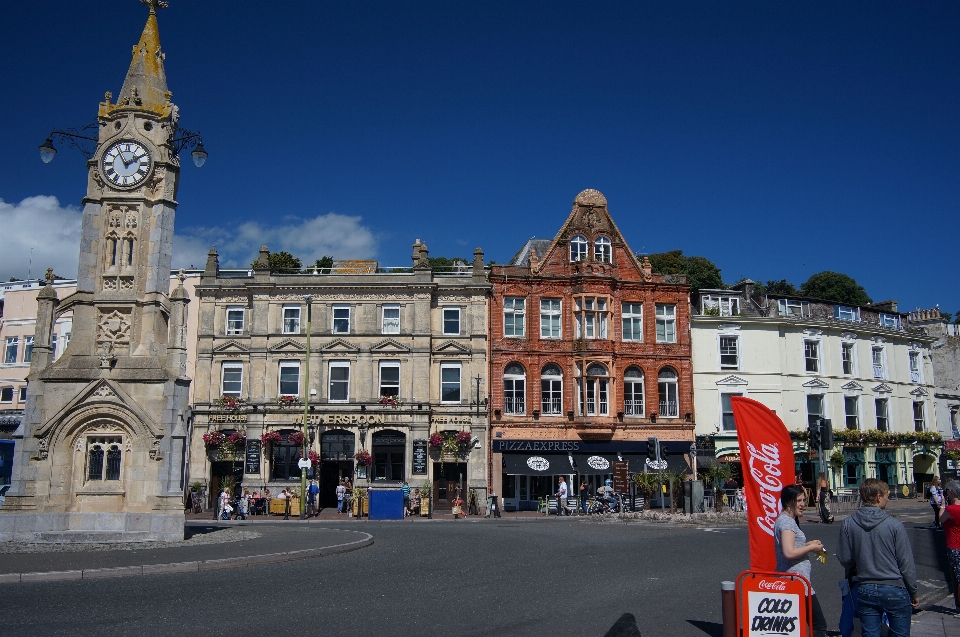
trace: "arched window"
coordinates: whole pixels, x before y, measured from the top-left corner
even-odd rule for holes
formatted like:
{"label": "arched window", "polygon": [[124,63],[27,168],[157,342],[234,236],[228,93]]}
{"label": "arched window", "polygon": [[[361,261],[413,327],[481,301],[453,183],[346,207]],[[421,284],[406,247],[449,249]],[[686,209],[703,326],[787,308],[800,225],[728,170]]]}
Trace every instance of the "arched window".
{"label": "arched window", "polygon": [[588,365],[586,376],[579,379],[578,386],[580,397],[580,409],[581,415],[609,415],[609,381],[606,367],[598,363]]}
{"label": "arched window", "polygon": [[406,446],[406,438],[404,433],[396,430],[386,430],[373,433],[372,448],[374,462],[373,469],[373,480],[400,481],[404,479],[404,453]]}
{"label": "arched window", "polygon": [[666,367],[659,371],[658,380],[659,416],[669,418],[675,418],[679,416],[678,395],[678,385],[677,374],[675,370],[669,367]]}
{"label": "arched window", "polygon": [[588,242],[585,236],[580,234],[575,234],[570,240],[570,258],[571,262],[577,262],[585,260],[587,256]]}
{"label": "arched window", "polygon": [[512,363],[506,366],[504,373],[504,413],[517,415],[525,413],[525,369],[518,363]]}
{"label": "arched window", "polygon": [[87,480],[120,480],[122,453],[120,445],[122,441],[120,437],[93,436],[87,439]]}
{"label": "arched window", "polygon": [[612,263],[612,251],[611,240],[607,237],[603,236],[596,238],[594,245],[594,260],[598,262],[608,263]]}
{"label": "arched window", "polygon": [[558,365],[552,363],[544,366],[541,372],[541,406],[542,414],[547,415],[561,415],[563,407],[562,394],[562,371]]}
{"label": "arched window", "polygon": [[631,416],[640,417],[644,415],[644,378],[642,370],[634,365],[626,369],[624,375],[624,412],[626,416]]}

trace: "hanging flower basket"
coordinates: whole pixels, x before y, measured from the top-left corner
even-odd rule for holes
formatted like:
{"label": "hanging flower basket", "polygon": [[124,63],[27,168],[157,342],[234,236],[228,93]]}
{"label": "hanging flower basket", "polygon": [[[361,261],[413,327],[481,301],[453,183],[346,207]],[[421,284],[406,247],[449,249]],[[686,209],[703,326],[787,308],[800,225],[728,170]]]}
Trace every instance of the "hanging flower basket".
{"label": "hanging flower basket", "polygon": [[205,445],[209,448],[220,448],[227,440],[227,436],[221,431],[212,431],[202,435],[202,437]]}
{"label": "hanging flower basket", "polygon": [[246,403],[242,398],[232,396],[222,395],[216,402],[218,408],[221,412],[238,413]]}
{"label": "hanging flower basket", "polygon": [[320,461],[320,457],[318,453],[311,449],[308,453],[308,458],[312,466],[315,467],[319,465]]}
{"label": "hanging flower basket", "polygon": [[227,443],[228,443],[238,450],[245,448],[246,444],[246,432],[242,430],[239,430],[227,436]]}
{"label": "hanging flower basket", "polygon": [[301,404],[301,400],[299,396],[287,395],[279,395],[277,401],[278,405],[282,408],[294,406]]}
{"label": "hanging flower basket", "polygon": [[439,433],[433,433],[429,439],[429,443],[430,447],[437,448],[442,447],[443,443],[443,436]]}
{"label": "hanging flower basket", "polygon": [[281,433],[271,431],[270,432],[266,432],[261,435],[261,441],[264,446],[275,444],[280,442],[282,439]]}
{"label": "hanging flower basket", "polygon": [[383,405],[387,405],[395,407],[398,407],[402,405],[402,401],[397,396],[391,395],[381,396],[377,403]]}
{"label": "hanging flower basket", "polygon": [[471,431],[462,431],[456,434],[456,440],[459,446],[468,446],[471,444],[473,436]]}
{"label": "hanging flower basket", "polygon": [[298,446],[303,446],[305,440],[304,436],[302,432],[294,432],[288,435],[288,439],[289,443]]}
{"label": "hanging flower basket", "polygon": [[373,464],[373,458],[369,452],[365,450],[360,450],[362,451],[356,453],[354,457],[356,461],[358,466],[363,467],[367,467]]}

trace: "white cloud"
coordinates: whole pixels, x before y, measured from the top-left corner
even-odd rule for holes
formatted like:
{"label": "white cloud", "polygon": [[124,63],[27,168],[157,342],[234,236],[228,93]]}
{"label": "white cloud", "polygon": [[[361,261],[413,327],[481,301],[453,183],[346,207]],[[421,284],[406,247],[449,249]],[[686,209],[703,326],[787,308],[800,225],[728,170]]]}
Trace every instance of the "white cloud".
{"label": "white cloud", "polygon": [[[285,250],[302,259],[306,265],[325,255],[346,259],[374,258],[377,250],[377,238],[361,222],[363,218],[329,213],[309,218],[286,217],[275,225],[250,220],[231,229],[218,227],[202,228],[186,228],[175,234],[172,268],[203,267],[210,247],[216,245],[222,267],[246,267],[257,257],[260,246],[266,244],[272,252]],[[26,278],[32,249],[33,262],[29,272],[33,278],[41,277],[47,267],[53,267],[56,275],[74,279],[77,269],[82,211],[74,206],[61,206],[57,198],[52,196],[28,197],[17,204],[0,201],[0,281],[11,277]]]}
{"label": "white cloud", "polygon": [[[185,229],[175,238],[174,257],[174,268],[185,267],[191,263],[200,268],[205,263],[206,255],[212,245],[216,246],[221,267],[247,267],[257,257],[260,246],[266,244],[271,252],[287,251],[308,264],[326,255],[341,259],[360,259],[373,258],[377,251],[377,240],[373,233],[361,223],[362,218],[331,213],[310,218],[284,217],[280,223],[267,225],[257,221],[247,221],[230,230],[218,227]],[[190,254],[186,262],[180,256]]]}
{"label": "white cloud", "polygon": [[[52,267],[57,275],[73,279],[77,274],[80,230],[82,214],[79,208],[72,206],[62,207],[55,196],[34,196],[22,200],[19,204],[6,202],[0,199],[0,280],[6,280],[13,276],[19,279],[27,278],[28,274],[33,278],[41,278],[48,267]],[[29,265],[32,248],[32,266]]]}

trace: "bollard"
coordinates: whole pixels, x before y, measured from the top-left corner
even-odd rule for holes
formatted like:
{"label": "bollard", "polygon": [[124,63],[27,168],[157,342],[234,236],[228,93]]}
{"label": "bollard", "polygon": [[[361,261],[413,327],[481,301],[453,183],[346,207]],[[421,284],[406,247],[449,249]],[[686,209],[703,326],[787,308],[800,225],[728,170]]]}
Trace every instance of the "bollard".
{"label": "bollard", "polygon": [[736,596],[736,587],[734,582],[728,581],[721,581],[721,590],[722,622],[723,627],[722,632],[722,637],[737,637],[737,619]]}

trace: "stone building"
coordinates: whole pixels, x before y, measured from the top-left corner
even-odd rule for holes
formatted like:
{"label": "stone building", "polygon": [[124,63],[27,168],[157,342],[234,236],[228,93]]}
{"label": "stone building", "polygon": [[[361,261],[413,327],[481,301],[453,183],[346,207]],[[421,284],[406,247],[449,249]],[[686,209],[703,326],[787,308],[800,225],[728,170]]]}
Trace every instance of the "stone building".
{"label": "stone building", "polygon": [[938,307],[927,310],[916,310],[909,313],[909,324],[922,330],[935,340],[930,348],[934,377],[936,384],[934,390],[934,406],[939,431],[946,438],[954,440],[960,439],[960,325],[946,323]]}
{"label": "stone building", "polygon": [[815,298],[754,293],[754,282],[747,280],[726,290],[700,290],[694,299],[691,331],[695,401],[698,415],[697,436],[711,443],[720,462],[733,462],[737,474],[742,476],[736,430],[730,403],[731,396],[744,396],[760,401],[776,413],[793,434],[797,471],[807,486],[812,486],[819,470],[817,460],[808,450],[806,430],[810,421],[822,418],[831,420],[837,447],[829,453],[828,473],[833,487],[855,488],[864,478],[877,477],[891,484],[900,495],[933,478],[941,448],[931,401],[934,385],[930,355],[933,339],[907,325],[907,315],[897,311],[895,300],[864,306],[847,306]]}
{"label": "stone building", "polygon": [[[190,379],[186,375],[185,308],[188,298],[181,285],[168,295],[174,221],[180,167],[176,144],[178,113],[167,88],[155,10],[159,3],[154,0],[117,101],[108,93],[99,108],[97,148],[87,163],[88,179],[83,211],[77,292],[60,301],[54,285],[47,285],[39,294],[25,415],[16,433],[12,484],[0,513],[0,540],[142,539],[175,540],[183,538],[183,499],[184,413],[188,408]],[[51,336],[57,317],[69,311],[73,314],[72,337],[66,351],[55,361]]]}
{"label": "stone building", "polygon": [[592,491],[613,473],[612,462],[627,461],[632,472],[644,471],[648,437],[655,436],[664,441],[674,464],[681,466],[694,438],[694,413],[689,322],[689,289],[682,277],[653,274],[649,260],[637,258],[609,214],[606,198],[597,190],[585,190],[576,196],[571,213],[553,239],[530,239],[507,265],[491,266],[490,281],[493,286],[490,307],[491,484],[500,489],[505,508],[536,508],[538,499],[555,492],[559,476],[587,479]]}
{"label": "stone building", "polygon": [[[270,271],[267,248],[262,248],[257,267],[250,271],[219,271],[217,252],[212,249],[197,293],[200,300],[197,371],[190,451],[190,478],[217,489],[225,477],[250,490],[300,488],[298,433],[307,435],[309,451],[319,462],[312,475],[320,480],[322,506],[336,506],[335,491],[339,478],[350,477],[357,486],[398,486],[403,479],[416,489],[429,481],[436,508],[448,508],[456,487],[479,489],[481,498],[486,496],[486,416],[481,395],[486,368],[487,284],[482,252],[477,248],[472,267],[464,263],[450,272],[432,272],[426,246],[418,241],[413,245],[413,268],[381,268],[372,261],[337,261],[330,272],[283,273]],[[428,446],[432,433],[451,439],[463,431],[462,442],[444,451]],[[207,445],[213,432],[234,436],[239,445]],[[362,467],[354,457],[364,449],[372,454],[373,465]],[[303,428],[304,400],[308,400],[308,426]],[[272,443],[263,435],[279,434]],[[309,357],[307,335],[308,319],[310,324]]]}

